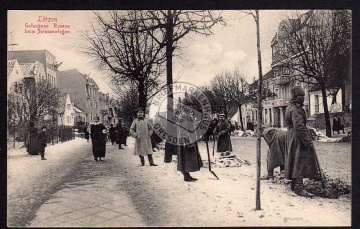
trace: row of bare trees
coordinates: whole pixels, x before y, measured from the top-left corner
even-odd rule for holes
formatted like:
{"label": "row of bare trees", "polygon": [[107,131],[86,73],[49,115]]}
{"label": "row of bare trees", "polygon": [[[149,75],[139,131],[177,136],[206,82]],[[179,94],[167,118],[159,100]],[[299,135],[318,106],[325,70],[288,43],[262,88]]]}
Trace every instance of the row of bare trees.
{"label": "row of bare trees", "polygon": [[[174,55],[180,41],[189,34],[196,33],[207,35],[211,35],[211,28],[215,25],[224,22],[219,12],[214,11],[196,10],[191,11],[183,10],[152,10],[136,11],[132,10],[130,11],[110,11],[105,14],[95,12],[96,19],[98,24],[93,26],[92,31],[84,31],[83,37],[86,41],[85,53],[95,58],[98,62],[101,69],[108,70],[112,79],[112,83],[121,88],[118,92],[120,94],[124,92],[124,85],[136,85],[138,90],[138,106],[146,107],[147,103],[156,92],[163,86],[173,84],[173,75],[172,68]],[[168,145],[165,158],[165,162],[171,162],[171,151],[174,149]],[[172,102],[173,96],[169,90],[168,97],[169,106],[173,106]],[[162,84],[161,74],[166,70],[166,83]],[[164,63],[166,63],[166,68],[164,68]],[[171,116],[171,112],[167,115]]]}

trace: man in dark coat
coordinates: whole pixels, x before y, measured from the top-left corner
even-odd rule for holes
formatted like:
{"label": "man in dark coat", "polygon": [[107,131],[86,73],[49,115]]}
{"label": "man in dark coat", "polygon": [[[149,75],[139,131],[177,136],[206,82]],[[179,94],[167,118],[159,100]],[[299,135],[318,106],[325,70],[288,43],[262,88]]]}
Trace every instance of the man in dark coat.
{"label": "man in dark coat", "polygon": [[305,93],[301,87],[297,86],[292,89],[292,98],[285,112],[285,122],[288,128],[286,137],[287,141],[286,145],[285,164],[285,177],[292,180],[292,188],[298,196],[313,197],[314,195],[305,191],[303,183],[303,178],[317,179],[320,178],[320,173],[315,150],[312,138],[306,126],[306,113],[302,107],[303,105]]}
{"label": "man in dark coat", "polygon": [[282,130],[283,129],[271,128],[263,128],[261,129],[262,133],[261,135],[265,140],[265,141],[269,147],[267,155],[267,168],[268,172],[267,176],[263,177],[262,180],[268,180],[273,178],[274,174],[274,169],[280,166],[280,171],[284,171],[285,159],[285,155],[286,135],[286,131]]}
{"label": "man in dark coat", "polygon": [[115,142],[117,137],[116,128],[112,125],[114,124],[111,124],[109,130],[109,137],[112,144],[113,146]]}
{"label": "man in dark coat", "polygon": [[222,154],[220,156],[229,155],[232,150],[232,146],[230,136],[230,123],[225,119],[225,115],[224,114],[220,114],[219,117],[219,122],[217,126],[214,131],[214,135],[217,135],[217,152]]}
{"label": "man in dark coat", "polygon": [[30,121],[29,126],[27,137],[27,145],[26,143],[27,152],[32,155],[38,155],[39,153],[39,146],[37,136],[38,138],[38,130],[35,126],[34,122],[32,121]]}
{"label": "man in dark coat", "polygon": [[48,160],[44,157],[45,153],[45,148],[47,145],[47,139],[46,130],[47,130],[46,126],[43,126],[41,129],[40,133],[39,133],[37,138],[38,138],[39,147],[39,151],[41,156],[41,160]]}
{"label": "man in dark coat", "polygon": [[118,122],[116,126],[117,138],[117,142],[119,145],[118,149],[125,149],[121,147],[121,144],[124,144],[124,135],[125,135],[122,123],[122,119],[120,118],[119,117]]}
{"label": "man in dark coat", "polygon": [[[176,147],[177,151],[177,170],[181,172],[184,177],[184,181],[189,182],[193,182],[198,179],[191,177],[190,172],[199,171],[203,164],[200,155],[199,151],[196,137],[196,133],[187,130],[194,129],[194,120],[191,114],[183,114],[183,112],[180,112],[179,117],[187,116],[184,119],[184,123],[181,125],[186,128],[179,127],[177,131],[178,133],[178,138],[189,139],[189,142],[181,144]],[[185,99],[183,103],[188,106],[192,104]]]}
{"label": "man in dark coat", "polygon": [[130,132],[129,128],[125,125],[123,125],[124,134],[123,139],[123,143],[126,147],[127,145],[127,137],[128,137]]}
{"label": "man in dark coat", "polygon": [[94,160],[97,161],[101,161],[101,157],[105,157],[106,149],[106,140],[107,132],[106,128],[103,124],[99,122],[99,117],[96,117],[94,118],[95,124],[91,125],[91,128],[90,133],[92,141],[92,145]]}

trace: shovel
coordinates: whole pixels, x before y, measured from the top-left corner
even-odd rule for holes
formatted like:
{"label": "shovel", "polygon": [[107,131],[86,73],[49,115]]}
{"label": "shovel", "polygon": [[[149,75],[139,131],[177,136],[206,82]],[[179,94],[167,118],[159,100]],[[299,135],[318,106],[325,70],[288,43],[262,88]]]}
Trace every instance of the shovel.
{"label": "shovel", "polygon": [[317,166],[319,170],[320,177],[322,186],[325,190],[327,186],[326,183],[326,178],[322,171],[321,167],[320,166],[319,160],[318,159],[317,154],[314,149],[314,153],[316,161]]}
{"label": "shovel", "polygon": [[208,159],[209,171],[219,180],[218,176],[215,174],[216,173],[212,171],[211,168],[210,154],[209,150],[208,141],[206,138],[205,142],[206,142],[207,151]]}

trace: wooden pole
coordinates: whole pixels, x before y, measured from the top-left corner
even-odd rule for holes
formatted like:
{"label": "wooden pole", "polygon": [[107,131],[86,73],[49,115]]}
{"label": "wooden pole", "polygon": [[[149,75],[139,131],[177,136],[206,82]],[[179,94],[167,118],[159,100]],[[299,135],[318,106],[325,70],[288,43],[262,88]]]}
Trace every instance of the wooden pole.
{"label": "wooden pole", "polygon": [[260,11],[256,10],[256,15],[255,22],[256,20],[257,41],[258,65],[259,74],[258,85],[257,102],[258,106],[258,110],[257,131],[257,139],[256,143],[257,155],[257,172],[256,193],[256,210],[261,210],[260,201],[260,182],[261,160],[261,139],[260,130],[262,123],[262,106],[261,102],[262,100],[261,96],[262,88],[262,69],[261,60],[260,39],[259,18],[259,12]]}

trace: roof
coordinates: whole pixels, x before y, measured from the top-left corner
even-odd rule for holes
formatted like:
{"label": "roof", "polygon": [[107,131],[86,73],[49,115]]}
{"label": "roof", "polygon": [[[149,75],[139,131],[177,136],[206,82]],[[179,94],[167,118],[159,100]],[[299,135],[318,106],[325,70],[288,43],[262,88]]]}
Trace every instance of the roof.
{"label": "roof", "polygon": [[34,77],[33,72],[34,63],[24,63],[20,64],[20,67],[24,75],[24,77]]}
{"label": "roof", "polygon": [[266,80],[272,78],[274,76],[274,72],[271,68],[271,70],[265,74],[262,78],[262,80]]}
{"label": "roof", "polygon": [[7,63],[7,77],[8,79],[15,65],[15,63],[18,61],[15,59],[11,60],[8,60]]}
{"label": "roof", "polygon": [[76,113],[84,113],[84,111],[74,105],[73,104],[73,109],[74,109]]}

